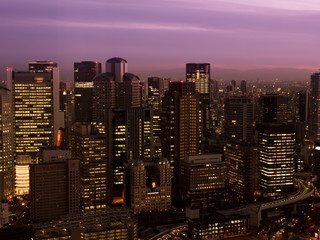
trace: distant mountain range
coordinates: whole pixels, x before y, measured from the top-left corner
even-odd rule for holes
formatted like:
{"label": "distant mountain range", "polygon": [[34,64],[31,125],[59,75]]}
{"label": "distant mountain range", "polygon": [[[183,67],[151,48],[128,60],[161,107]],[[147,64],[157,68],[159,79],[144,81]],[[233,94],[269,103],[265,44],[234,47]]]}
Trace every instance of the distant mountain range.
{"label": "distant mountain range", "polygon": [[[259,80],[261,82],[267,82],[276,79],[280,81],[308,82],[310,81],[310,70],[304,69],[283,68],[267,69],[260,69],[242,70],[219,68],[211,67],[211,75],[213,79],[221,80],[225,81],[236,80],[246,80],[252,82]],[[152,76],[171,77],[172,81],[185,80],[185,68],[180,68],[178,69],[172,69],[157,71],[152,71],[138,72],[140,71],[133,72],[136,74],[142,79],[147,79],[148,76]]]}

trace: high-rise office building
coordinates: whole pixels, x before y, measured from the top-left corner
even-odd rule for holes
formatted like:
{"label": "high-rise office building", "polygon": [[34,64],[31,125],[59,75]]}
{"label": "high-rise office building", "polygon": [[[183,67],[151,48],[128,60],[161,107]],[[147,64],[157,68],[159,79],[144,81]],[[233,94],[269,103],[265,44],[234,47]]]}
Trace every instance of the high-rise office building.
{"label": "high-rise office building", "polygon": [[295,132],[294,125],[290,124],[275,124],[266,123],[258,125],[258,140],[259,174],[259,184],[264,197],[275,198],[289,193],[293,188],[294,161],[295,147]]}
{"label": "high-rise office building", "polygon": [[37,164],[30,164],[30,216],[32,221],[39,221],[55,219],[67,214],[78,214],[80,205],[79,198],[79,160],[74,160],[58,159],[60,160]]}
{"label": "high-rise office building", "polygon": [[300,122],[308,122],[309,120],[309,109],[310,105],[309,103],[310,101],[309,96],[309,92],[308,90],[304,90],[299,92],[299,118]]}
{"label": "high-rise office building", "polygon": [[236,90],[236,80],[231,80],[230,82],[233,89],[233,92],[237,91]]}
{"label": "high-rise office building", "polygon": [[246,94],[247,92],[247,82],[244,80],[242,80],[240,84],[240,90],[242,94]]}
{"label": "high-rise office building", "polygon": [[52,72],[53,70],[53,69],[58,67],[57,63],[49,61],[37,61],[33,62],[29,62],[29,71],[32,72]]}
{"label": "high-rise office building", "polygon": [[14,192],[14,163],[13,140],[12,109],[10,91],[6,88],[0,86],[0,174],[3,173],[3,184],[4,188],[3,191],[5,196],[12,195]]}
{"label": "high-rise office building", "polygon": [[170,210],[171,206],[171,173],[170,164],[167,159],[160,157],[161,158],[149,159],[139,159],[133,160],[132,164],[129,166],[128,177],[127,175],[129,193],[127,193],[128,199],[127,198],[128,203],[134,211],[134,213],[139,213],[142,211],[166,211]]}
{"label": "high-rise office building", "polygon": [[261,95],[259,99],[259,122],[268,123],[286,123],[289,121],[288,104],[288,97],[283,95],[271,94],[267,94],[265,95]]}
{"label": "high-rise office building", "polygon": [[147,158],[153,157],[153,110],[148,108],[129,108],[127,109],[109,109],[107,113],[108,117],[106,123],[107,123],[106,127],[108,158],[113,163],[113,173],[110,173],[113,178],[113,203],[119,203],[124,201],[124,164],[125,160]]}
{"label": "high-rise office building", "polygon": [[64,134],[61,139],[58,133],[58,138],[56,144],[57,147],[69,149],[69,138],[71,134],[72,128],[72,124],[74,123],[75,119],[75,98],[73,89],[70,82],[66,83],[67,82],[61,82],[60,85],[60,110],[64,115],[64,129],[59,129],[61,134],[62,133]]}
{"label": "high-rise office building", "polygon": [[12,92],[13,118],[15,155],[31,155],[34,159],[36,156],[39,148],[53,145],[57,138],[58,129],[63,126],[63,116],[61,117],[61,113],[59,110],[59,72],[57,67],[53,67],[51,71],[47,71],[41,72],[37,71],[33,72],[16,72],[9,69],[7,73],[8,78],[7,81],[8,87]]}
{"label": "high-rise office building", "polygon": [[258,190],[258,147],[254,144],[250,144],[242,142],[240,143],[227,143],[225,151],[226,177],[226,193],[229,199],[235,200],[239,202],[249,202],[253,200],[255,192]]}
{"label": "high-rise office building", "polygon": [[208,63],[187,63],[186,66],[186,81],[189,82],[195,82],[195,89],[201,94],[209,94],[210,88],[209,90],[210,74],[210,64]]}
{"label": "high-rise office building", "polygon": [[179,82],[171,82],[163,100],[161,119],[161,124],[162,134],[161,138],[162,146],[162,151],[163,157],[167,158],[170,162],[174,179],[173,190],[178,197],[180,194],[179,188],[181,187],[180,175],[181,169],[181,165],[184,160],[186,154],[192,155],[200,153],[201,136],[200,113],[200,103],[199,94],[195,87],[195,83],[191,82]]}
{"label": "high-rise office building", "polygon": [[94,85],[93,92],[93,114],[92,119],[95,124],[103,126],[105,126],[107,115],[108,109],[115,108],[115,96],[116,88],[114,80],[114,75],[111,73],[104,73],[97,75],[93,80]]}
{"label": "high-rise office building", "polygon": [[212,100],[210,97],[210,69],[210,63],[186,63],[186,82],[195,82],[195,88],[200,94],[200,100],[201,110],[200,114],[201,126],[202,127],[201,131],[203,136],[209,136],[213,129],[213,117]]}
{"label": "high-rise office building", "polygon": [[153,108],[154,110],[153,121],[154,143],[155,152],[156,156],[161,156],[162,149],[161,145],[160,134],[161,136],[160,115],[161,111],[162,99],[164,97],[164,93],[168,88],[164,86],[165,84],[164,85],[165,80],[163,78],[157,77],[149,77],[148,80],[148,98],[147,105]]}
{"label": "high-rise office building", "polygon": [[310,136],[312,141],[319,141],[320,139],[320,119],[319,115],[320,111],[320,72],[318,73],[314,73],[311,75],[310,92],[310,98],[311,96],[310,103],[310,113],[311,129]]}
{"label": "high-rise office building", "polygon": [[101,63],[97,62],[89,61],[78,62],[74,63],[74,77],[75,89],[74,87],[75,93],[75,122],[83,122],[90,123],[92,120],[92,112],[93,104],[92,100],[93,96],[93,79],[96,75],[101,73]]}
{"label": "high-rise office building", "polygon": [[163,78],[157,77],[148,77],[148,105],[151,106],[152,106],[152,108],[156,110],[160,110],[161,106],[161,98],[165,97],[164,96],[164,93],[166,89],[164,87],[164,82]]}
{"label": "high-rise office building", "polygon": [[80,182],[81,210],[87,212],[106,208],[107,204],[111,201],[112,179],[108,178],[111,176],[106,172],[110,169],[111,165],[108,161],[107,155],[106,136],[107,135],[99,134],[98,131],[90,125],[75,124],[72,136],[71,145],[73,159],[76,159],[80,161]]}
{"label": "high-rise office building", "polygon": [[[5,183],[5,175],[3,171],[0,171],[0,229],[4,227],[4,225],[9,224],[9,206],[5,193],[6,188]],[[11,193],[12,192],[8,193],[11,194]]]}
{"label": "high-rise office building", "polygon": [[128,71],[127,62],[125,59],[118,57],[113,57],[115,58],[111,58],[106,61],[106,72],[113,73],[115,76],[115,81],[118,82],[123,82],[125,73],[129,72]]}
{"label": "high-rise office building", "polygon": [[191,207],[200,206],[204,206],[216,204],[219,204],[224,197],[225,189],[225,164],[221,158],[221,154],[202,154],[200,155],[186,155],[185,159],[182,163],[181,171],[182,179],[182,197],[186,202],[187,205]]}
{"label": "high-rise office building", "polygon": [[[137,76],[133,74],[129,73],[125,73],[123,76],[123,81],[121,82],[115,82],[116,88],[115,104],[116,108],[124,108],[137,107],[141,107],[141,104],[142,100],[141,95],[140,78]],[[116,78],[117,80],[117,74],[116,76],[115,74]]]}
{"label": "high-rise office building", "polygon": [[239,141],[254,142],[255,134],[255,127],[254,105],[251,98],[247,97],[230,96],[225,98],[225,131],[228,141]]}
{"label": "high-rise office building", "polygon": [[[312,173],[317,176],[320,176],[320,141],[315,141],[312,150],[309,152],[311,152],[312,168]],[[320,186],[320,182],[319,177],[316,182],[313,184],[318,187]]]}
{"label": "high-rise office building", "polygon": [[115,57],[106,61],[106,73],[111,73],[114,77],[116,91],[115,92],[115,108],[119,108],[140,107],[141,105],[141,95],[140,82],[140,78],[134,74],[127,72],[128,67],[127,66],[127,62],[124,58]]}
{"label": "high-rise office building", "polygon": [[94,125],[98,128],[101,133],[105,133],[105,126],[108,109],[124,109],[138,107],[142,107],[142,86],[139,77],[133,74],[127,72],[127,61],[121,58],[110,58],[106,63],[106,68],[107,72],[102,74],[97,75],[93,80],[93,102],[92,121]]}

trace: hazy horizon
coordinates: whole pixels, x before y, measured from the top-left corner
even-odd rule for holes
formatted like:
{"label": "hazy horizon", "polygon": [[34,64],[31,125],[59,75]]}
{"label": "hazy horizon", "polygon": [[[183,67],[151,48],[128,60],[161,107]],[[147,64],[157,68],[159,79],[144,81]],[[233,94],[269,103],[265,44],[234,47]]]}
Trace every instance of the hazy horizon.
{"label": "hazy horizon", "polygon": [[[309,82],[311,73],[310,69],[279,68],[263,68],[241,70],[241,69],[220,68],[215,66],[211,64],[211,78],[217,80],[227,81],[234,80],[240,81],[241,80],[245,80],[249,82],[253,82],[258,81],[263,82],[278,79],[282,81],[305,82],[303,81]],[[140,77],[141,80],[146,80],[150,76],[156,76],[170,78],[174,81],[185,80],[185,70],[186,72],[185,64],[181,64],[181,65],[175,68],[171,67],[166,69],[147,69],[142,66],[144,65],[138,66],[129,62],[128,63],[128,72],[135,74]],[[73,62],[67,70],[66,66],[62,66],[58,63],[60,71],[60,81],[73,81]],[[28,71],[28,61],[23,65],[13,65],[7,66],[12,68],[17,71]],[[6,81],[6,73],[5,69],[0,66],[0,78],[2,81]],[[106,71],[105,70],[105,61],[101,62],[102,66],[102,72]],[[88,60],[80,60],[76,62],[87,61]]]}

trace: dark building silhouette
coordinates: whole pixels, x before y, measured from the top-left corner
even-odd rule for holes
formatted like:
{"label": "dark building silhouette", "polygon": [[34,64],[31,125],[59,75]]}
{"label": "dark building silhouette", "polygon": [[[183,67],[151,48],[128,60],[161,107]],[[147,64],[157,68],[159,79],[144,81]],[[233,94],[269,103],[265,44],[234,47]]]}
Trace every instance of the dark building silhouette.
{"label": "dark building silhouette", "polygon": [[272,94],[267,94],[265,95],[261,95],[259,99],[259,122],[268,123],[286,123],[289,121],[288,116],[288,97],[282,95]]}
{"label": "dark building silhouette", "polygon": [[198,92],[195,88],[195,83],[191,82],[171,82],[163,100],[163,104],[161,118],[161,125],[162,133],[161,140],[163,148],[162,155],[169,160],[173,173],[174,182],[173,183],[173,193],[178,196],[180,195],[181,181],[180,179],[181,165],[184,160],[186,154],[192,155],[200,153],[201,134],[200,115],[200,97]]}
{"label": "dark building silhouette", "polygon": [[258,147],[254,144],[250,144],[243,142],[239,143],[227,143],[225,153],[226,175],[226,192],[228,197],[239,202],[250,202],[254,199],[254,195],[258,188]]}
{"label": "dark building silhouette", "polygon": [[242,80],[240,84],[240,90],[242,94],[246,94],[247,92],[247,82],[244,80]]}
{"label": "dark building silhouette", "polygon": [[[14,182],[15,178],[14,159],[13,142],[14,138],[13,131],[13,125],[12,106],[10,93],[9,89],[0,86],[0,172],[3,173],[3,179],[1,178],[0,182],[3,182],[0,186],[0,196],[3,191],[3,198],[10,195],[14,193]],[[2,197],[0,197],[0,201],[2,201]]]}
{"label": "dark building silhouette", "polygon": [[67,214],[79,214],[79,160],[57,160],[49,163],[33,164],[30,165],[30,218],[34,221],[41,221],[55,219]]}
{"label": "dark building silhouette", "polygon": [[202,127],[201,131],[203,136],[209,136],[212,131],[213,127],[212,107],[212,100],[210,94],[210,85],[211,81],[210,68],[210,63],[186,63],[186,82],[195,82],[195,89],[200,93],[201,117]]}
{"label": "dark building silhouette", "polygon": [[75,96],[75,121],[77,122],[90,123],[92,120],[92,110],[93,84],[92,80],[96,75],[101,73],[101,63],[97,62],[89,61],[78,62],[74,63],[74,80],[75,88],[74,86]]}
{"label": "dark building silhouette", "polygon": [[309,120],[309,103],[310,101],[309,96],[309,92],[308,90],[304,90],[299,92],[299,118],[300,122],[308,122]]}
{"label": "dark building silhouette", "polygon": [[112,167],[108,170],[108,178],[113,180],[113,203],[123,203],[124,199],[124,164],[126,160],[135,159],[148,158],[153,157],[153,110],[148,108],[129,108],[127,109],[109,109],[107,113],[106,129],[107,141],[107,153],[108,159]]}
{"label": "dark building silhouette", "polygon": [[162,99],[164,96],[165,91],[168,89],[168,86],[165,87],[166,83],[165,85],[166,80],[162,78],[158,77],[149,77],[148,80],[148,95],[147,106],[151,107],[154,111],[153,120],[153,124],[154,142],[155,152],[156,156],[161,156],[162,149],[160,137],[161,133],[160,120],[161,120],[160,115],[162,107]]}
{"label": "dark building silhouette", "polygon": [[225,130],[227,141],[238,141],[255,142],[255,128],[254,123],[255,125],[254,105],[252,101],[251,97],[230,96],[225,98]]}
{"label": "dark building silhouette", "polygon": [[319,141],[320,139],[320,119],[319,115],[320,103],[320,73],[314,73],[311,75],[310,90],[310,98],[311,96],[310,103],[310,116],[311,126],[310,137],[312,141]]}

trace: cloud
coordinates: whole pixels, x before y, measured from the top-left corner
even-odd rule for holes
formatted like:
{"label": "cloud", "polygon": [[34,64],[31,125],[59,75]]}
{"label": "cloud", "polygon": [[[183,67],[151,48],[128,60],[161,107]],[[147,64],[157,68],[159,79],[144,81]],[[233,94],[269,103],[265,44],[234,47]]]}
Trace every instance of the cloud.
{"label": "cloud", "polygon": [[47,26],[52,26],[66,28],[84,28],[107,29],[122,29],[127,30],[125,29],[136,30],[147,30],[170,31],[184,31],[211,32],[227,32],[226,30],[209,28],[201,27],[195,25],[169,24],[158,23],[136,22],[130,22],[126,21],[122,22],[114,21],[116,22],[84,22],[78,21],[60,20],[40,19],[38,20],[30,20],[26,22],[29,24]]}
{"label": "cloud", "polygon": [[320,11],[320,7],[319,2],[318,0],[302,0],[304,1],[298,0],[280,0],[282,1],[276,0],[261,1],[251,0],[224,0],[227,2],[235,3],[240,4],[260,7],[267,8],[282,9],[287,10],[308,11]]}

